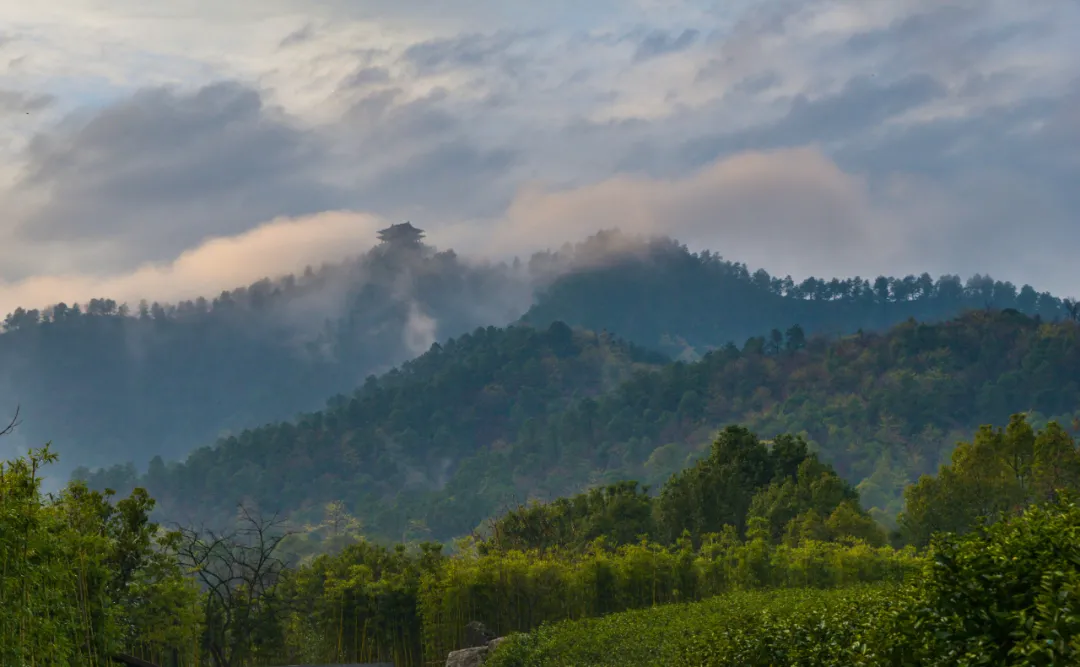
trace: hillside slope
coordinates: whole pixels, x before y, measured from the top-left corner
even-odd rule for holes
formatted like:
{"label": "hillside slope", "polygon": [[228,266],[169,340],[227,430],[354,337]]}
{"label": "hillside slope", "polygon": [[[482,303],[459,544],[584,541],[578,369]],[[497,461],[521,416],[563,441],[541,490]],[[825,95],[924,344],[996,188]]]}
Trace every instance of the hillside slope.
{"label": "hillside slope", "polygon": [[562,411],[575,400],[612,390],[636,369],[658,367],[666,358],[604,336],[574,332],[559,322],[544,331],[521,327],[482,329],[433,347],[431,351],[378,378],[372,377],[350,397],[340,396],[330,401],[327,409],[302,416],[297,420],[249,430],[193,452],[183,464],[165,464],[159,457],[150,462],[148,473],[137,480],[133,466],[118,466],[93,474],[85,470],[75,472],[97,486],[125,490],[139,484],[152,488],[165,516],[209,520],[231,516],[237,502],[248,501],[267,511],[322,511],[321,503],[343,499],[378,534],[392,536],[410,528],[410,521],[422,518],[442,538],[466,533],[491,511],[493,502],[511,502],[517,487],[508,455],[518,433]]}
{"label": "hillside slope", "polygon": [[21,406],[22,425],[10,445],[37,446],[48,440],[64,452],[61,468],[132,461],[143,467],[156,455],[175,460],[224,433],[293,416],[322,406],[328,396],[352,390],[368,375],[384,371],[427,350],[432,343],[495,322],[505,324],[515,319],[528,304],[531,293],[525,280],[509,266],[468,264],[449,252],[393,257],[374,251],[357,260],[226,292],[211,300],[203,299],[172,305],[143,304],[133,312],[111,300],[95,300],[83,307],[60,304],[43,312],[18,310],[7,317],[0,343],[0,406]]}
{"label": "hillside slope", "polygon": [[1032,411],[1033,424],[1051,417],[1069,425],[1080,412],[1080,327],[1072,321],[1048,324],[1012,311],[977,312],[938,325],[904,323],[884,335],[864,334],[838,340],[789,338],[786,348],[772,350],[763,339],[752,339],[742,350],[730,345],[695,363],[673,363],[656,370],[656,360],[633,348],[584,331],[572,336],[563,324],[541,331],[519,328],[482,330],[431,352],[299,421],[257,429],[197,451],[183,465],[155,463],[144,477],[122,466],[91,476],[93,484],[121,489],[144,483],[171,518],[206,518],[247,498],[267,510],[314,511],[320,503],[340,499],[377,534],[400,536],[410,529],[444,539],[471,530],[483,519],[529,497],[552,498],[625,478],[658,484],[706,451],[717,427],[745,423],[767,438],[784,432],[803,433],[815,451],[861,491],[863,502],[885,520],[898,512],[903,486],[946,460],[954,443],[981,423],[1003,423],[1014,413]]}
{"label": "hillside slope", "polygon": [[615,232],[598,234],[576,248],[571,261],[542,292],[522,320],[540,326],[559,320],[589,329],[614,331],[626,339],[689,359],[730,342],[741,345],[748,337],[766,335],[772,330],[784,331],[798,323],[808,334],[843,334],[886,329],[913,317],[923,322],[946,320],[972,309],[1012,309],[1049,319],[1068,315],[1064,302],[1050,294],[977,275],[964,282],[957,276],[921,276],[862,278],[809,278],[797,284],[789,277],[770,276],[763,268],[753,272],[744,264],[725,260],[713,252],[692,253],[671,239],[657,239],[646,243]]}

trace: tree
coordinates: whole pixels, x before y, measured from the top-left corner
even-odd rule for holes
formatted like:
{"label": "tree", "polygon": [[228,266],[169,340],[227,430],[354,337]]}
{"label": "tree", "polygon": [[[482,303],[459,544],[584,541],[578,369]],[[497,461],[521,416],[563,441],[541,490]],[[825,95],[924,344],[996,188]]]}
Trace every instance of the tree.
{"label": "tree", "polygon": [[795,324],[786,331],[786,342],[785,346],[788,351],[793,351],[803,349],[806,345],[806,337],[803,329],[800,325]]}
{"label": "tree", "polygon": [[1061,302],[1063,306],[1072,321],[1080,321],[1080,302],[1072,299],[1065,299]]}
{"label": "tree", "polygon": [[782,348],[783,342],[784,340],[783,335],[779,329],[773,329],[770,333],[768,341],[765,348],[766,353],[771,354],[777,354]]}
{"label": "tree", "polygon": [[284,522],[275,516],[266,519],[241,504],[239,511],[239,527],[220,533],[210,529],[198,530],[178,526],[180,535],[178,553],[182,563],[197,578],[203,589],[203,604],[207,624],[203,640],[204,648],[213,657],[216,667],[235,667],[254,657],[257,645],[275,644],[285,610],[275,588],[287,564],[279,555],[279,545],[290,534],[282,530]]}
{"label": "tree", "polygon": [[959,443],[949,464],[942,466],[936,477],[926,475],[905,491],[906,507],[898,522],[907,541],[920,546],[928,544],[933,533],[950,532],[962,534],[1016,514],[1030,504],[1054,500],[1062,491],[1080,489],[1080,456],[1072,439],[1057,422],[1052,422],[1036,433],[1024,414],[1013,415],[1005,430],[983,425],[976,433],[972,441]]}

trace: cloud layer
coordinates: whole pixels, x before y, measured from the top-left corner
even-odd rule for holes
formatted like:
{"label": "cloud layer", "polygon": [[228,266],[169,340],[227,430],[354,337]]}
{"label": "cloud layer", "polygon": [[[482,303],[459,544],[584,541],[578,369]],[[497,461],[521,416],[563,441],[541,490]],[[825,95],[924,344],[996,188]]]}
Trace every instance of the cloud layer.
{"label": "cloud layer", "polygon": [[1070,249],[1080,241],[1077,223],[1080,131],[1080,5],[1058,0],[907,0],[887,4],[834,0],[711,3],[674,0],[528,3],[463,0],[436,12],[427,3],[270,0],[264,3],[157,2],[57,0],[48,11],[25,4],[0,8],[0,205],[0,309],[95,297],[166,299],[208,292],[366,248],[380,222],[410,218],[439,243],[466,252],[507,254],[560,245],[603,227],[665,233],[774,272],[827,275],[979,271],[1067,294],[1075,291]]}

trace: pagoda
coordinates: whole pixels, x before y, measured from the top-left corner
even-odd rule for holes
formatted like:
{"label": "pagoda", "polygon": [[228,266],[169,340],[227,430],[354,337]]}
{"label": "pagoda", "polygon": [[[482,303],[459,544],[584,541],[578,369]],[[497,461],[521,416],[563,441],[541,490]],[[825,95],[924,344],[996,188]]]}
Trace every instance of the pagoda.
{"label": "pagoda", "polygon": [[424,236],[424,231],[412,226],[410,222],[392,225],[389,227],[378,231],[378,236],[383,245],[394,247],[409,248],[419,247]]}

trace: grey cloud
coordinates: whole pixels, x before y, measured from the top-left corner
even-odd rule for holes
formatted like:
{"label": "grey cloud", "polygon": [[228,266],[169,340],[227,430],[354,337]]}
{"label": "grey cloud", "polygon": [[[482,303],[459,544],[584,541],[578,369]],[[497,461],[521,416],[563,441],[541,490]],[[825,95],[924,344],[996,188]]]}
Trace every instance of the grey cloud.
{"label": "grey cloud", "polygon": [[420,75],[429,75],[453,69],[486,67],[495,64],[510,67],[521,60],[512,58],[508,51],[523,35],[507,32],[500,32],[489,35],[479,34],[469,34],[447,39],[436,39],[415,44],[407,48],[403,58],[412,65]]}
{"label": "grey cloud", "polygon": [[[512,12],[521,8],[489,0],[469,0],[418,14],[418,2],[315,0],[318,8],[337,7],[328,16],[313,12],[317,26],[392,13],[415,33],[444,35],[400,51],[394,46],[377,57],[355,48],[351,75],[346,65],[335,102],[350,109],[338,124],[302,131],[263,104],[260,94],[236,85],[214,94],[144,93],[84,125],[35,142],[26,189],[49,190],[49,203],[23,225],[24,236],[40,239],[131,239],[152,249],[143,258],[159,257],[209,233],[226,234],[274,216],[349,206],[393,217],[422,210],[421,224],[497,215],[517,186],[534,177],[566,189],[605,179],[620,170],[657,177],[677,177],[739,152],[817,144],[841,169],[879,190],[895,172],[944,186],[935,221],[957,216],[999,226],[1032,210],[1045,229],[1061,230],[1076,172],[1077,122],[1062,99],[1030,99],[985,110],[988,105],[1044,86],[1064,64],[1026,61],[1021,75],[1006,56],[1047,26],[1039,10],[1027,11],[1028,3],[900,0],[907,16],[886,27],[847,38],[838,23],[802,25],[807,15],[821,16],[851,0],[776,0],[755,4],[728,30],[694,22],[693,14],[664,19],[702,31],[651,32],[654,23],[627,33],[624,13],[598,16],[598,4],[562,14],[543,2],[522,11],[559,19],[538,29]],[[642,72],[626,68],[625,55],[638,48],[639,59],[690,47],[716,55],[691,92],[648,118],[597,122],[580,119],[635,112]],[[947,113],[967,115],[914,120],[899,117],[950,95]],[[435,74],[467,79],[462,89],[436,90],[416,100]],[[289,43],[323,39],[309,24],[284,40]],[[778,97],[806,75],[805,95]],[[972,236],[974,221],[950,227]],[[336,59],[343,51],[327,38]],[[1034,74],[1033,84],[1016,79]]]}
{"label": "grey cloud", "polygon": [[796,96],[791,102],[788,112],[780,120],[740,132],[720,134],[687,142],[682,149],[689,164],[698,165],[709,162],[724,154],[745,150],[791,146],[837,141],[858,141],[860,132],[875,128],[890,118],[943,96],[945,92],[943,85],[927,74],[909,76],[890,83],[879,83],[874,78],[861,76],[848,81],[840,92],[812,100],[803,95]]}
{"label": "grey cloud", "polygon": [[940,43],[944,37],[960,26],[969,23],[979,16],[979,10],[970,4],[966,5],[944,3],[928,11],[913,13],[893,21],[887,26],[852,34],[846,41],[846,47],[858,53],[864,54],[884,47],[904,49],[932,42]]}
{"label": "grey cloud", "polygon": [[30,113],[44,109],[50,106],[56,101],[52,95],[44,94],[33,94],[20,91],[0,89],[0,114],[23,113]]}
{"label": "grey cloud", "polygon": [[130,257],[113,257],[114,269],[129,266],[131,262],[168,258],[209,236],[234,234],[275,216],[304,214],[325,210],[343,202],[341,194],[319,184],[313,173],[325,154],[318,143],[263,104],[260,92],[236,83],[218,83],[187,94],[163,88],[144,90],[81,123],[74,121],[55,133],[35,136],[26,152],[27,166],[17,194],[47,193],[47,203],[29,216],[19,230],[24,239],[32,241],[99,241],[122,243],[133,251]]}
{"label": "grey cloud", "polygon": [[363,207],[383,211],[415,211],[435,219],[448,217],[467,216],[487,217],[499,214],[511,200],[512,188],[503,180],[508,170],[516,164],[520,156],[517,151],[505,148],[485,149],[459,138],[436,146],[395,165],[389,165],[372,181],[364,185],[359,197]]}
{"label": "grey cloud", "polygon": [[315,35],[314,26],[309,22],[300,28],[287,35],[279,44],[279,48],[286,48],[310,41]]}
{"label": "grey cloud", "polygon": [[1038,140],[1040,133],[1033,134],[1017,131],[1048,116],[1062,102],[1044,98],[985,110],[977,117],[944,118],[896,127],[873,138],[865,137],[838,150],[838,159],[853,168],[875,174],[902,172],[922,174],[930,178],[940,179],[973,166],[1000,165],[1007,168],[1030,172],[1038,162],[1058,152],[1061,147]]}
{"label": "grey cloud", "polygon": [[354,138],[370,147],[389,150],[395,147],[399,150],[433,141],[437,141],[461,130],[461,120],[442,105],[449,97],[446,90],[437,89],[425,97],[398,104],[403,91],[392,89],[364,96],[357,101],[345,118],[344,124],[347,130]]}
{"label": "grey cloud", "polygon": [[639,62],[663,55],[682,51],[690,47],[699,37],[699,31],[694,29],[685,29],[679,35],[674,35],[666,31],[658,30],[650,32],[640,43],[634,53],[634,61]]}
{"label": "grey cloud", "polygon": [[390,80],[390,72],[384,67],[376,67],[362,66],[355,70],[342,81],[340,85],[349,88],[361,88],[376,84],[388,83]]}
{"label": "grey cloud", "polygon": [[362,159],[370,155],[362,169],[367,174],[355,181],[355,197],[358,207],[385,215],[411,215],[410,211],[444,219],[478,215],[493,215],[509,200],[511,187],[506,183],[507,172],[519,162],[522,148],[481,143],[472,137],[480,118],[450,107],[451,99],[447,91],[437,90],[424,98],[403,102],[401,91],[385,90],[359,98],[346,118],[338,138],[341,148]]}
{"label": "grey cloud", "polygon": [[910,65],[942,71],[978,70],[989,55],[1021,38],[1036,40],[1043,39],[1054,26],[1046,17],[1026,17],[1007,22],[987,22],[992,13],[988,3],[966,0],[962,2],[942,3],[910,14],[894,21],[886,27],[852,34],[843,45],[853,57],[878,57],[884,62],[897,58]]}
{"label": "grey cloud", "polygon": [[772,88],[781,82],[782,78],[779,72],[775,71],[771,71],[743,78],[733,86],[733,92],[750,96],[756,95]]}

